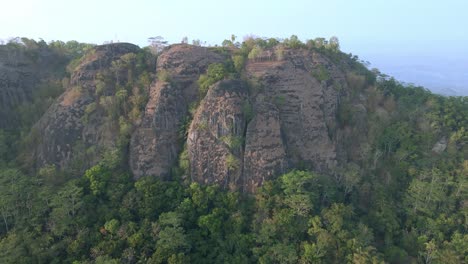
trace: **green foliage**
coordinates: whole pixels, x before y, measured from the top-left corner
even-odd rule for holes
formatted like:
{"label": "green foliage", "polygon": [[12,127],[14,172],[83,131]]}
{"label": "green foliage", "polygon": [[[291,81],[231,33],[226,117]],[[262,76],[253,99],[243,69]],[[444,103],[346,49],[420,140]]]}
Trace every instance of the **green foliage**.
{"label": "green foliage", "polygon": [[[315,172],[294,170],[267,181],[253,195],[225,191],[217,186],[204,186],[191,182],[187,148],[180,154],[177,171],[171,180],[162,181],[155,177],[143,177],[133,181],[128,170],[126,148],[134,124],[138,121],[147,101],[147,88],[153,79],[148,68],[152,59],[145,53],[123,56],[115,61],[111,71],[100,71],[95,81],[96,89],[89,95],[97,100],[84,109],[90,119],[97,113],[106,113],[112,128],[119,133],[118,148],[101,153],[98,148],[80,143],[74,145],[84,161],[90,155],[102,155],[102,161],[81,175],[75,173],[72,178],[54,165],[46,165],[34,172],[18,169],[16,142],[22,139],[26,148],[34,144],[34,132],[27,141],[16,131],[0,130],[0,263],[338,263],[464,263],[468,261],[466,226],[468,190],[467,97],[445,97],[433,95],[423,88],[407,86],[367,69],[355,56],[340,53],[338,39],[318,39],[306,42],[307,47],[326,56],[348,72],[346,79],[350,95],[341,102],[337,113],[346,164],[340,164],[324,176]],[[250,38],[245,41],[229,63],[211,65],[198,83],[206,90],[217,81],[241,73],[248,54],[257,47],[266,50],[305,48],[295,36],[282,43],[275,39]],[[34,97],[47,102],[22,110],[24,129],[26,133],[37,117],[27,115],[45,110],[49,98],[54,99],[68,84],[68,80],[55,79],[40,89]],[[11,43],[12,47],[30,50],[28,56],[39,58],[37,51],[46,47],[46,43],[23,39],[23,44]],[[227,170],[240,170],[240,155],[226,155]],[[233,151],[243,145],[243,138],[223,137],[222,141]],[[246,101],[242,107],[246,121],[253,117],[252,106]],[[53,43],[53,50],[67,53],[66,43]],[[318,67],[316,79],[325,81],[331,78]],[[433,146],[439,141],[447,143],[444,151],[433,151]],[[237,46],[233,41],[224,43],[230,47],[218,51],[229,52]],[[77,45],[68,56],[75,57],[83,46]],[[187,129],[186,125],[181,129],[183,138]],[[281,104],[281,98],[274,98],[275,103]]]}
{"label": "green foliage", "polygon": [[285,104],[286,99],[285,96],[281,95],[277,96],[274,99],[274,103],[279,107],[280,107]]}
{"label": "green foliage", "polygon": [[95,102],[91,102],[93,103],[88,104],[85,108],[84,114],[82,118],[86,125],[88,123],[89,119],[93,112],[95,112],[97,109],[97,103]]}
{"label": "green foliage", "polygon": [[77,224],[76,217],[79,211],[83,205],[83,188],[78,186],[76,182],[70,181],[52,198],[50,203],[52,210],[50,214],[50,221],[52,225],[52,233],[58,236],[62,236],[68,233],[72,232],[73,225]]}
{"label": "green foliage", "polygon": [[243,55],[234,55],[232,58],[232,59],[236,72],[241,73],[244,67],[246,59],[245,58]]}
{"label": "green foliage", "polygon": [[239,170],[240,162],[237,157],[232,154],[228,154],[230,155],[227,155],[225,160],[226,164],[228,170],[233,171]]}
{"label": "green foliage", "polygon": [[7,162],[7,161],[11,160],[10,154],[11,156],[11,150],[12,146],[10,145],[11,143],[10,137],[11,137],[8,133],[1,129],[0,130],[0,168],[2,168]]}
{"label": "green foliage", "polygon": [[296,35],[291,35],[291,37],[287,39],[284,40],[284,45],[289,48],[296,49],[304,47],[304,43],[302,43]]}
{"label": "green foliage", "polygon": [[97,165],[85,171],[85,177],[89,182],[89,187],[93,195],[99,195],[104,193],[111,176],[111,171],[110,173],[109,169],[102,165]]}
{"label": "green foliage", "polygon": [[242,137],[230,136],[224,136],[219,139],[222,141],[228,146],[230,150],[236,150],[243,146],[244,142],[244,140]]}
{"label": "green foliage", "polygon": [[255,60],[263,53],[263,49],[259,46],[254,46],[248,54],[248,59]]}
{"label": "green foliage", "polygon": [[118,220],[117,219],[113,219],[108,221],[104,224],[104,227],[106,230],[107,231],[111,233],[111,234],[115,234],[118,230],[120,224]]}
{"label": "green foliage", "polygon": [[219,81],[225,78],[228,74],[228,72],[224,64],[219,63],[209,64],[206,74],[201,74],[197,82],[199,86],[199,88],[200,94],[204,96],[207,92],[210,86]]}
{"label": "green foliage", "polygon": [[184,173],[188,174],[190,165],[189,157],[188,152],[186,146],[180,155],[179,160],[179,168],[181,168],[182,169]]}
{"label": "green foliage", "polygon": [[252,120],[254,116],[254,111],[252,106],[249,101],[245,101],[242,106],[242,112],[248,124]]}
{"label": "green foliage", "polygon": [[50,80],[44,80],[40,82],[38,86],[34,91],[32,97],[33,98],[32,102],[26,102],[18,107],[16,110],[20,117],[21,128],[26,131],[31,128],[34,123],[40,119],[40,118],[59,95],[67,88],[62,85],[61,79],[52,79]]}
{"label": "green foliage", "polygon": [[162,82],[170,82],[171,80],[171,78],[169,72],[165,70],[160,70],[162,71],[158,71],[157,75],[157,79]]}
{"label": "green foliage", "polygon": [[317,70],[313,72],[312,71],[312,76],[318,80],[318,81],[323,82],[321,81],[326,81],[330,79],[330,76],[328,71],[323,65],[319,65]]}

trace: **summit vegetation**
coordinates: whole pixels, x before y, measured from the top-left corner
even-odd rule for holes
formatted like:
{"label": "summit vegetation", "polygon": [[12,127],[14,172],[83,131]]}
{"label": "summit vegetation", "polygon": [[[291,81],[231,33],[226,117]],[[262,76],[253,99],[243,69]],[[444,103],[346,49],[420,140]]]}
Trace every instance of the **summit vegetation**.
{"label": "summit vegetation", "polygon": [[[157,70],[156,61],[160,62],[171,47],[160,38],[153,38],[150,46],[143,49],[128,47],[121,56],[112,45],[98,46],[76,42],[46,42],[23,38],[0,46],[0,102],[14,102],[0,106],[3,115],[12,117],[0,122],[0,263],[360,263],[468,263],[468,98],[436,96],[424,88],[404,84],[374,69],[368,69],[357,56],[340,51],[338,38],[319,38],[303,42],[295,36],[285,39],[248,37],[241,43],[233,36],[218,46],[205,48],[222,58],[196,73],[194,100],[182,114],[176,133],[177,151],[168,174],[158,178],[151,174],[135,177],[129,162],[133,133],[144,121],[145,112],[158,111],[150,107],[152,86],[167,92],[186,80],[170,71]],[[262,79],[253,78],[251,72],[263,70],[263,66],[290,61],[300,68],[295,54],[317,54],[346,75],[338,80],[332,68],[320,63],[308,75],[317,84],[341,95],[335,114],[328,117],[325,137],[334,142],[343,139],[336,147],[337,162],[324,169],[301,158],[300,150],[286,149],[292,160],[286,171],[270,176],[250,191],[214,180],[205,182],[195,179],[194,150],[187,145],[193,131],[204,137],[210,134],[212,124],[201,115],[215,99],[239,94],[239,114],[246,126],[259,116],[259,101],[264,100],[283,117],[289,99],[285,93],[263,98],[268,89]],[[46,121],[61,115],[64,108],[70,109],[84,131],[76,137],[95,136],[97,143],[89,144],[85,140],[68,142],[73,156],[38,159],[38,145],[49,151],[60,143],[43,140],[40,129]],[[228,178],[242,174],[246,157],[246,128],[237,134],[224,135],[224,126],[215,141],[226,150],[223,163]],[[68,124],[60,124],[64,130],[52,130],[62,135]],[[167,116],[156,120],[166,125]],[[231,131],[236,129],[236,124],[227,124]],[[167,65],[181,61],[167,59]],[[34,81],[20,83],[32,76]],[[173,152],[160,153],[172,157]],[[192,47],[184,42],[181,47]]]}

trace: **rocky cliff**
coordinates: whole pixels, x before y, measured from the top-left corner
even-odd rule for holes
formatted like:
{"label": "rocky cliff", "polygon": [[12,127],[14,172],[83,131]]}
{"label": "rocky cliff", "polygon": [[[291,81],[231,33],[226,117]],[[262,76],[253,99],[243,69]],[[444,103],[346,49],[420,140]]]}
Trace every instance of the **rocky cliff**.
{"label": "rocky cliff", "polygon": [[135,178],[147,175],[154,175],[164,178],[168,176],[171,168],[176,160],[183,144],[179,140],[179,131],[184,122],[184,118],[188,115],[189,106],[198,99],[198,87],[196,81],[211,63],[221,62],[226,58],[211,51],[207,48],[187,45],[176,45],[167,49],[158,57],[156,71],[159,76],[150,89],[149,99],[141,124],[133,133],[130,145],[130,165]]}
{"label": "rocky cliff", "polygon": [[[200,94],[198,80],[214,62],[229,68],[232,56],[236,54],[237,49],[215,49],[181,44],[168,47],[159,54],[155,67],[148,67],[155,77],[147,91],[148,95],[142,115],[130,122],[132,128],[127,130],[129,139],[127,156],[129,165],[134,177],[151,176],[168,179],[185,145],[190,165],[186,176],[193,181],[205,184],[216,184],[228,189],[254,192],[263,182],[294,168],[302,168],[331,174],[338,165],[346,162],[346,155],[340,154],[343,139],[348,134],[340,129],[337,118],[339,106],[343,96],[349,92],[346,71],[319,52],[303,49],[285,49],[277,56],[273,48],[248,60],[239,72],[228,74],[210,86],[206,95]],[[34,127],[39,135],[39,147],[35,150],[38,167],[48,164],[55,164],[61,167],[69,167],[78,154],[83,155],[81,162],[89,165],[97,162],[103,150],[118,147],[122,130],[122,118],[112,122],[107,101],[122,108],[115,114],[123,116],[124,121],[130,118],[125,106],[130,103],[132,96],[119,97],[119,91],[126,89],[130,96],[132,89],[131,75],[125,67],[128,55],[138,53],[140,48],[130,44],[114,44],[97,47],[85,57],[72,75],[69,87],[66,91]]]}
{"label": "rocky cliff", "polygon": [[196,112],[192,123],[189,129],[187,143],[190,162],[190,174],[193,181],[205,184],[219,184],[225,188],[236,189],[243,184],[242,172],[243,170],[243,154],[245,134],[248,118],[243,108],[248,104],[248,90],[246,84],[240,81],[234,80],[228,80],[217,83],[210,89]]}
{"label": "rocky cliff", "polygon": [[[284,59],[250,60],[246,65],[244,74],[249,81],[257,80],[256,87],[252,87],[250,92],[240,83],[223,81],[213,86],[201,104],[191,125],[187,144],[191,163],[191,176],[193,180],[203,183],[217,183],[228,188],[252,192],[265,181],[292,168],[303,167],[317,171],[325,172],[335,166],[337,162],[336,151],[337,139],[332,136],[331,130],[336,129],[336,116],[339,99],[338,87],[346,89],[344,73],[319,54],[306,51],[291,50],[284,54]],[[327,79],[319,80],[313,76],[320,71],[327,71]],[[252,117],[247,119],[241,106],[251,107]]]}
{"label": "rocky cliff", "polygon": [[116,146],[119,134],[119,123],[111,117],[118,111],[118,105],[116,92],[120,89],[126,91],[120,87],[125,86],[129,80],[128,67],[119,67],[126,59],[130,60],[125,55],[139,52],[139,47],[132,44],[120,43],[108,45],[97,46],[81,59],[80,63],[73,72],[67,89],[48,110],[33,128],[34,133],[38,144],[34,153],[37,167],[48,165],[55,165],[61,168],[75,167],[80,170],[97,162],[103,151],[111,149]]}

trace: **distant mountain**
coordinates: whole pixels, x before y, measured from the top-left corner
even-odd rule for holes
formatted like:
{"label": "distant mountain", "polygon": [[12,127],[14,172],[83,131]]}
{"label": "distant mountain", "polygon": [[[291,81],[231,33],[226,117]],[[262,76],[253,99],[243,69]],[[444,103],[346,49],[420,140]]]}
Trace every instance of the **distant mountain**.
{"label": "distant mountain", "polygon": [[425,87],[426,88],[437,94],[452,96],[468,96],[468,57],[464,55],[457,57],[453,55],[421,56],[423,55],[395,56],[390,56],[386,54],[374,54],[365,57],[365,59],[371,62],[371,68],[377,68],[381,71],[403,82]]}

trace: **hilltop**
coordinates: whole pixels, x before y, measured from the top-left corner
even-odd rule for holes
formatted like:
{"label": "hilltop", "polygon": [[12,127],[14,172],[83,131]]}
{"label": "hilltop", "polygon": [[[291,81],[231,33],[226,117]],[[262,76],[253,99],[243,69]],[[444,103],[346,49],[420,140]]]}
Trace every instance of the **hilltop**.
{"label": "hilltop", "polygon": [[130,43],[92,45],[75,42],[38,42],[24,38],[20,41],[0,46],[0,211],[3,223],[0,227],[0,262],[49,263],[55,262],[92,263],[345,263],[398,263],[435,262],[458,263],[466,261],[466,236],[468,155],[468,103],[466,97],[446,97],[435,95],[421,87],[407,86],[375,70],[368,70],[357,56],[340,52],[338,38],[309,40],[305,43],[293,36],[285,40],[250,38],[241,43],[231,39],[214,48],[184,43],[169,45],[159,42],[144,49]]}

